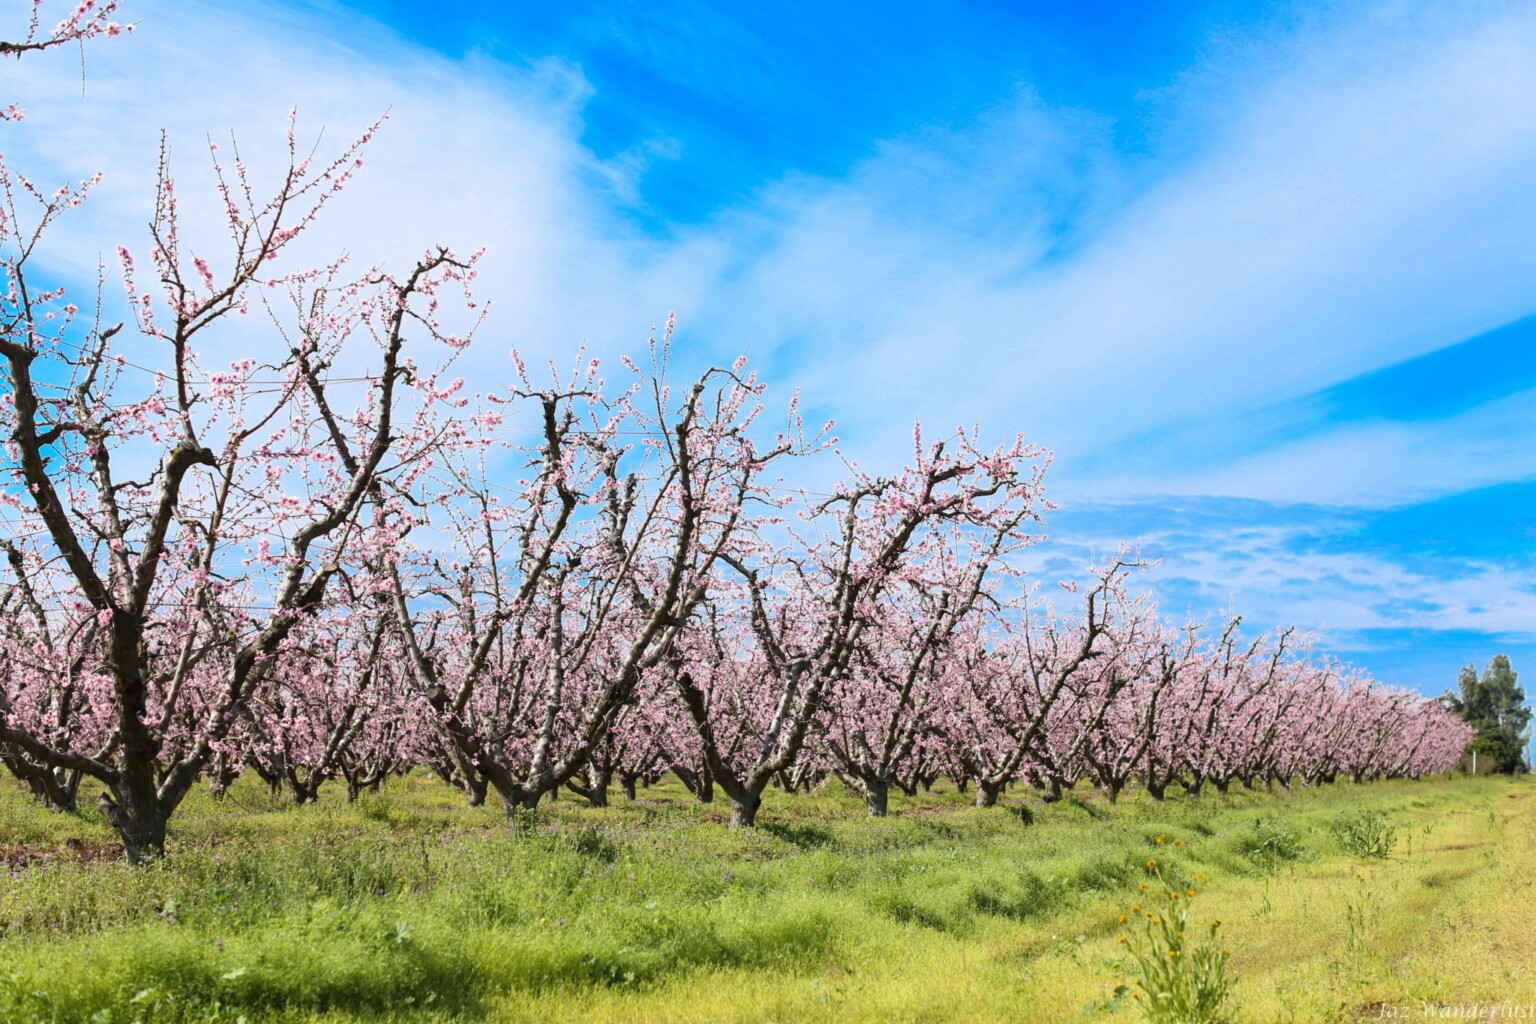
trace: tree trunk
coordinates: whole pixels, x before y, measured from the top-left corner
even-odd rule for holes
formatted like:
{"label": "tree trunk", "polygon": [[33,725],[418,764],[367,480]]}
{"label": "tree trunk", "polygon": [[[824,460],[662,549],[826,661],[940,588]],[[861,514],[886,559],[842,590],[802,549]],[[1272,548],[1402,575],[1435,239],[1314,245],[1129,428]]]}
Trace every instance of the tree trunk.
{"label": "tree trunk", "polygon": [[698,801],[703,804],[712,804],[715,796],[715,788],[714,775],[707,761],[701,767],[696,777],[696,783],[695,794]]}
{"label": "tree trunk", "polygon": [[761,805],[761,798],[760,794],[747,791],[742,791],[732,794],[728,794],[731,808],[731,827],[754,827],[756,817]]}
{"label": "tree trunk", "polygon": [[862,779],[862,788],[867,810],[871,817],[883,817],[887,815],[888,811],[889,785],[886,779]]}
{"label": "tree trunk", "polygon": [[80,773],[32,765],[19,759],[7,759],[7,766],[27,789],[32,797],[51,810],[72,813],[76,810]]}
{"label": "tree trunk", "polygon": [[713,775],[707,762],[696,772],[691,769],[681,766],[674,766],[673,771],[689,791],[694,794],[698,802],[708,804],[713,802],[714,796],[714,782]]}
{"label": "tree trunk", "polygon": [[222,800],[229,788],[238,777],[233,767],[233,759],[226,753],[220,752],[215,761],[215,766],[209,776],[210,791],[215,800]]}
{"label": "tree trunk", "polygon": [[166,816],[162,814],[151,790],[148,801],[143,800],[142,795],[121,784],[112,787],[117,791],[117,799],[103,791],[98,800],[98,807],[124,843],[125,854],[130,863],[137,864],[163,856],[166,832]]}
{"label": "tree trunk", "polygon": [[268,787],[270,795],[279,796],[282,790],[282,780],[280,775],[259,762],[253,762],[250,766],[255,773]]}
{"label": "tree trunk", "polygon": [[47,803],[47,793],[40,777],[32,775],[18,776],[18,780],[24,788],[35,801]]}
{"label": "tree trunk", "polygon": [[977,779],[977,790],[973,805],[978,808],[989,808],[995,806],[1003,785],[990,782],[984,779]]}
{"label": "tree trunk", "polygon": [[628,772],[620,772],[620,784],[622,793],[627,800],[631,802],[637,800],[637,792],[636,788],[638,777],[636,774]]}
{"label": "tree trunk", "polygon": [[524,786],[506,763],[483,756],[478,776],[481,790],[494,789],[501,802],[504,811],[509,818],[517,818],[521,812],[536,810],[539,800],[547,790],[553,799],[565,780],[554,780],[546,776],[531,787]]}
{"label": "tree trunk", "polygon": [[286,773],[285,783],[291,800],[296,806],[317,801],[318,796],[319,780],[312,778],[300,780],[295,772],[290,769]]}
{"label": "tree trunk", "polygon": [[473,776],[466,780],[463,788],[467,795],[467,807],[479,807],[484,805],[488,791],[488,784],[485,779],[477,776]]}
{"label": "tree trunk", "polygon": [[51,806],[60,811],[74,813],[77,808],[78,789],[81,781],[81,773],[77,771],[67,772],[57,770],[49,772],[44,784]]}
{"label": "tree trunk", "polygon": [[588,806],[594,808],[605,808],[609,806],[608,797],[608,788],[613,774],[611,769],[601,770],[589,763],[587,773],[588,778],[587,793]]}

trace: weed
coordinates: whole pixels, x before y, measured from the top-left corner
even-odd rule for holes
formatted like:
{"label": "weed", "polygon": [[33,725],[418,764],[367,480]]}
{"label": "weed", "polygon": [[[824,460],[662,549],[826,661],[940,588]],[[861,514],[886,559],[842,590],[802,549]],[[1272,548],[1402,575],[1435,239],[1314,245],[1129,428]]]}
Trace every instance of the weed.
{"label": "weed", "polygon": [[1343,850],[1353,856],[1384,859],[1389,857],[1397,842],[1397,829],[1389,824],[1386,815],[1376,810],[1362,809],[1338,818],[1331,827],[1332,835]]}
{"label": "weed", "polygon": [[1301,859],[1308,853],[1302,842],[1301,832],[1287,819],[1278,816],[1256,818],[1249,833],[1239,838],[1236,845],[1238,852],[1251,861],[1261,872],[1268,873],[1275,871],[1283,864]]}
{"label": "weed", "polygon": [[1196,896],[1196,882],[1204,883],[1204,875],[1176,879],[1152,861],[1146,862],[1155,872],[1161,891],[1151,891],[1149,905],[1134,904],[1120,919],[1128,931],[1120,937],[1135,962],[1132,997],[1140,1003],[1150,1024],[1223,1024],[1230,985],[1225,969],[1231,952],[1223,947],[1219,919],[1192,923],[1191,903]]}
{"label": "weed", "polygon": [[1345,903],[1345,941],[1341,956],[1335,958],[1330,965],[1337,975],[1362,977],[1371,960],[1375,957],[1380,938],[1381,924],[1384,913],[1383,901],[1366,876],[1356,874],[1357,893]]}
{"label": "weed", "polygon": [[1256,917],[1267,916],[1273,913],[1274,908],[1271,898],[1271,877],[1265,876],[1261,899],[1261,906],[1254,916]]}

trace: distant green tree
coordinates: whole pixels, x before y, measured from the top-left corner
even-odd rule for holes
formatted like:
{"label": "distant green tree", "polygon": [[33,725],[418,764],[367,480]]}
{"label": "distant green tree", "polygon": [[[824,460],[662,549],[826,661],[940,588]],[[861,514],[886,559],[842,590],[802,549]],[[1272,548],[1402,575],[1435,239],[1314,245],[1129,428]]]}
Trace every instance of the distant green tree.
{"label": "distant green tree", "polygon": [[1528,727],[1533,712],[1525,706],[1525,692],[1517,685],[1518,675],[1512,668],[1508,656],[1500,654],[1491,659],[1480,679],[1473,665],[1462,667],[1458,681],[1460,695],[1447,693],[1445,699],[1449,708],[1478,730],[1468,750],[1477,752],[1479,759],[1487,758],[1494,764],[1496,771],[1513,774],[1528,769],[1522,753],[1531,736]]}

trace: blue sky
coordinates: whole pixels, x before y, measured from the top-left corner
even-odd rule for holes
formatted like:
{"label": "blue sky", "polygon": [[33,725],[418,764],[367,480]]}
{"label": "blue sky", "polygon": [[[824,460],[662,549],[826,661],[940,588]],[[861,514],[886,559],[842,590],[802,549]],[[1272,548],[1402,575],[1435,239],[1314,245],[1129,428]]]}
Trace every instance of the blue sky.
{"label": "blue sky", "polygon": [[1053,449],[1051,540],[1034,554],[1049,579],[1126,539],[1163,561],[1152,576],[1168,613],[1203,616],[1234,606],[1257,628],[1296,623],[1384,679],[1439,693],[1462,664],[1507,651],[1518,668],[1536,662],[1536,444],[1536,9],[1525,3],[780,3],[522,3],[266,0],[236,6],[185,0],[137,0],[137,38],[91,51],[84,98],[77,63],[0,66],[5,95],[25,96],[33,117],[8,131],[6,157],[43,178],[110,172],[97,202],[65,231],[61,270],[81,274],[118,239],[141,240],[157,131],[166,128],[195,184],[199,141],[233,128],[256,158],[297,103],[303,129],[333,141],[391,110],[360,185],[332,218],[330,242],[370,259],[404,260],[430,241],[488,249],[484,288],[494,313],[468,363],[476,377],[503,378],[510,345],[563,360],[583,341],[603,356],[640,347],[650,324],[677,310],[685,356],[698,363],[748,350],[784,395],[799,386],[814,413],[836,417],[846,448],[871,467],[901,459],[915,416],[933,429],[979,420],[994,438],[1018,431]]}

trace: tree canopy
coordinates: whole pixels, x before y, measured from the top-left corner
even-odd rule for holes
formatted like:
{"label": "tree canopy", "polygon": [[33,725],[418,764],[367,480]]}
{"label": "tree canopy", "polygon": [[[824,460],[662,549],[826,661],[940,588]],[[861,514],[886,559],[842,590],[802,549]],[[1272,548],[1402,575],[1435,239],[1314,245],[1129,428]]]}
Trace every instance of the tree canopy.
{"label": "tree canopy", "polygon": [[1477,731],[1468,749],[1485,758],[1491,758],[1498,772],[1511,774],[1528,770],[1523,751],[1530,738],[1529,723],[1532,711],[1525,705],[1526,696],[1507,655],[1499,654],[1492,658],[1480,677],[1473,665],[1462,667],[1458,680],[1460,695],[1449,693],[1445,697],[1450,708]]}

